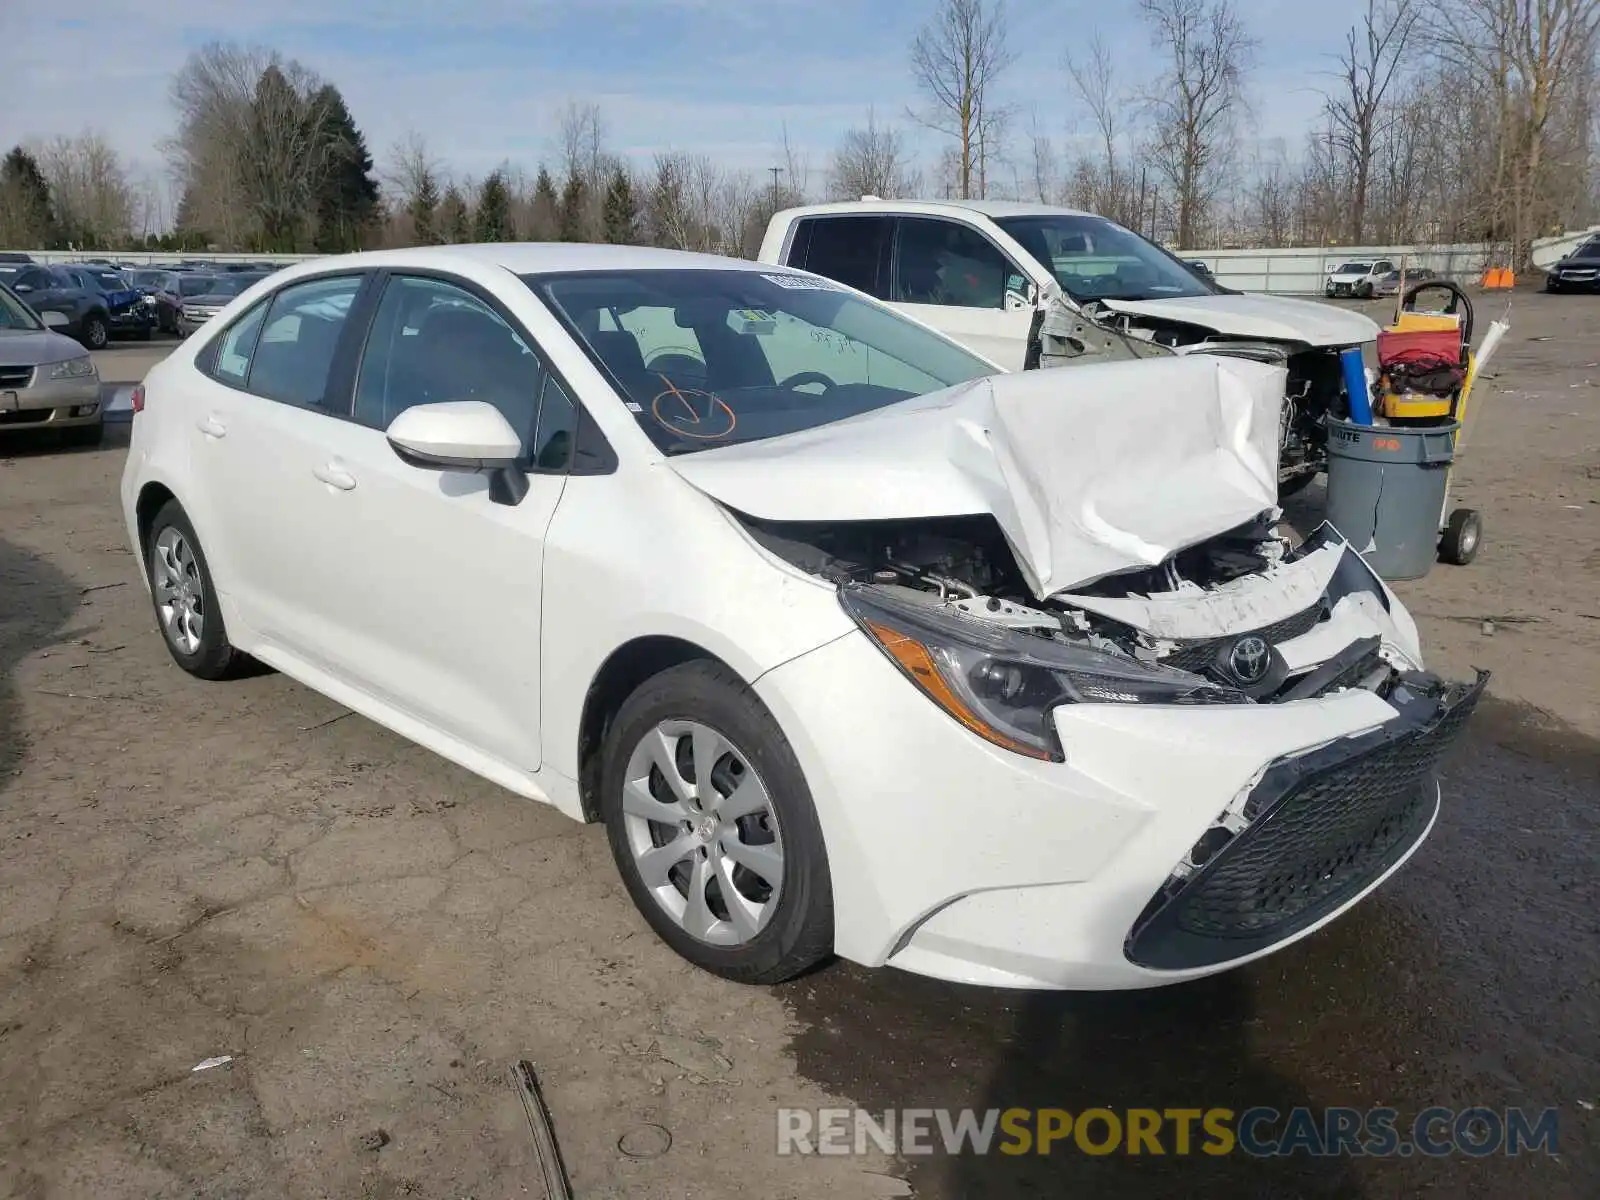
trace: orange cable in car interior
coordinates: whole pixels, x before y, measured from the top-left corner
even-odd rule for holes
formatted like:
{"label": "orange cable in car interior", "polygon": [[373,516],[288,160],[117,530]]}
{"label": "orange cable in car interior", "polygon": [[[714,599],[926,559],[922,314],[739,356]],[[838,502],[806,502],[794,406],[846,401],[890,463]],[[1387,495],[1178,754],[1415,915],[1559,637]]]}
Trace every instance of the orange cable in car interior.
{"label": "orange cable in car interior", "polygon": [[1009,737],[990,726],[969,708],[952,689],[923,644],[897,630],[866,619],[863,623],[887,652],[933,700],[974,733],[1000,746],[1031,758],[1048,761],[1052,758],[1048,753]]}

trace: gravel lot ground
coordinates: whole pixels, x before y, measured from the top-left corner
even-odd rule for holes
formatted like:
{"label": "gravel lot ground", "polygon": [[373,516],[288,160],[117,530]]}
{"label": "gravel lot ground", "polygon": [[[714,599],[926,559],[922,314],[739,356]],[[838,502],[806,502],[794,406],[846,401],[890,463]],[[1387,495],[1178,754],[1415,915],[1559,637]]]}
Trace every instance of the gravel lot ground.
{"label": "gravel lot ground", "polygon": [[[602,834],[499,791],[276,674],[212,686],[182,675],[163,650],[119,522],[115,493],[126,433],[94,452],[65,452],[36,443],[0,447],[0,1197],[498,1197],[542,1194],[527,1125],[506,1071],[521,1056],[537,1064],[578,1196],[677,1197],[1027,1197],[1062,1194],[1591,1197],[1600,1193],[1600,906],[1595,883],[1600,766],[1600,301],[1517,294],[1511,334],[1480,391],[1456,487],[1487,520],[1479,561],[1402,586],[1438,668],[1496,672],[1471,747],[1451,769],[1444,814],[1432,840],[1382,893],[1323,933],[1250,969],[1197,985],[1114,997],[998,995],[840,965],[781,989],[740,989],[691,970],[652,938],[618,884]],[[1561,1108],[1560,1156],[1441,1160],[1126,1158],[799,1159],[773,1154],[776,1105],[901,1107],[1370,1105]],[[107,381],[137,379],[161,347],[118,346],[99,355]],[[1291,510],[1298,525],[1315,521],[1319,488]],[[671,1130],[671,1148],[651,1158],[649,1145],[652,1125]],[[196,1063],[225,1054],[233,1062],[195,1074]]]}

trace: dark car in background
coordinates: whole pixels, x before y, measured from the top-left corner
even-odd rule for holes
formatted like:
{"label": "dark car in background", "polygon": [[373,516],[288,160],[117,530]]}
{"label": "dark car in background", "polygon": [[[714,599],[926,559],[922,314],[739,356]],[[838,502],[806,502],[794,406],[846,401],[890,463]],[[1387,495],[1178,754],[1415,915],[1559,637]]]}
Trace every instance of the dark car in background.
{"label": "dark car in background", "polygon": [[266,276],[266,271],[231,271],[208,277],[209,282],[204,293],[191,296],[186,294],[179,320],[179,331],[182,336],[187,336],[202,326],[226,305]]}
{"label": "dark car in background", "polygon": [[157,314],[157,328],[163,332],[177,335],[184,299],[202,294],[210,287],[211,275],[170,268],[146,268],[128,271],[127,276],[132,284],[154,300]]}
{"label": "dark car in background", "polygon": [[[1396,268],[1377,277],[1372,281],[1371,295],[1377,297],[1397,295],[1401,289],[1402,271]],[[1437,280],[1440,276],[1431,269],[1423,267],[1407,267],[1403,272],[1404,284],[1407,289],[1417,284]]]}
{"label": "dark car in background", "polygon": [[1600,290],[1600,237],[1591,237],[1576,249],[1551,266],[1547,272],[1545,290],[1549,292]]}
{"label": "dark car in background", "polygon": [[14,291],[37,313],[55,312],[67,319],[63,331],[93,350],[105,347],[114,333],[124,333],[148,339],[156,323],[156,305],[145,303],[145,296],[115,270],[88,264],[36,265],[19,272],[9,282]]}

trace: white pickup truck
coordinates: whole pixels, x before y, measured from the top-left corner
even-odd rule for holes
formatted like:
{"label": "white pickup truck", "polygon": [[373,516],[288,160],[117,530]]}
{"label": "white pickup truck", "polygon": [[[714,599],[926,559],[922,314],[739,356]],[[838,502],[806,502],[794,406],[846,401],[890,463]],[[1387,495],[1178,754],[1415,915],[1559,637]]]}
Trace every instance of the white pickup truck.
{"label": "white pickup truck", "polygon": [[944,333],[1007,371],[1191,352],[1223,353],[1283,364],[1288,372],[1281,436],[1280,470],[1285,494],[1310,481],[1326,460],[1321,415],[1348,411],[1339,351],[1358,346],[1373,367],[1378,326],[1363,315],[1312,300],[1236,292],[1136,233],[1104,218],[1067,208],[1002,201],[890,201],[864,200],[781,210],[770,222],[758,259],[824,276],[866,293]]}

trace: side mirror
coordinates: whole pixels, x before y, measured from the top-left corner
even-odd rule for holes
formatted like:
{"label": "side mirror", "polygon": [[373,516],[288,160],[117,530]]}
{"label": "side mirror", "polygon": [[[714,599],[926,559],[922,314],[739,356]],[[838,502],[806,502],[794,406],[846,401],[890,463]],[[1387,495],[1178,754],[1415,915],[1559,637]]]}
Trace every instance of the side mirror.
{"label": "side mirror", "polygon": [[46,329],[67,328],[70,324],[69,320],[64,314],[54,311],[47,311],[40,314],[41,321]]}
{"label": "side mirror", "polygon": [[422,404],[407,409],[398,415],[385,432],[389,444],[401,460],[420,469],[490,475],[492,499],[499,503],[519,504],[528,489],[526,474],[518,467],[522,452],[521,438],[499,410],[486,402],[469,400]]}

